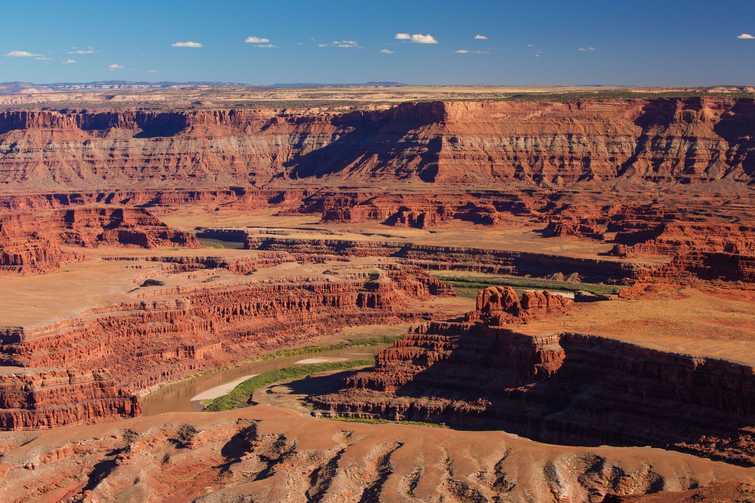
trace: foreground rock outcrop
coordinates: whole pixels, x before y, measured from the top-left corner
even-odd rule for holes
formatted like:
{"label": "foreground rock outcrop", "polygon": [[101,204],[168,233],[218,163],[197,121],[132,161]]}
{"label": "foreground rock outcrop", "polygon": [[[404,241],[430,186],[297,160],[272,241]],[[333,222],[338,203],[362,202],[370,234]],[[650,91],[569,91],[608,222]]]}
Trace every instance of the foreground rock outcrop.
{"label": "foreground rock outcrop", "polygon": [[[480,291],[476,311],[467,315],[466,321],[429,322],[377,355],[375,368],[348,377],[344,391],[312,398],[313,404],[330,415],[440,422],[463,428],[499,428],[550,443],[583,445],[647,445],[679,450],[747,466],[755,466],[755,368],[727,361],[655,351],[619,341],[575,333],[533,336],[518,332],[514,325],[526,320],[515,292],[505,289],[493,288]],[[535,312],[548,316],[547,311],[539,308]]]}
{"label": "foreground rock outcrop", "polygon": [[570,503],[613,502],[625,497],[656,496],[654,501],[675,502],[693,492],[712,497],[693,501],[723,501],[715,498],[746,493],[753,480],[751,470],[682,454],[646,448],[576,447],[544,445],[500,432],[468,432],[409,425],[374,425],[315,419],[287,410],[263,405],[224,413],[176,413],[53,431],[4,433],[0,438],[0,448],[5,453],[0,462],[0,500],[10,503],[73,501],[134,501],[226,503],[244,501],[300,502],[305,501],[442,501]]}

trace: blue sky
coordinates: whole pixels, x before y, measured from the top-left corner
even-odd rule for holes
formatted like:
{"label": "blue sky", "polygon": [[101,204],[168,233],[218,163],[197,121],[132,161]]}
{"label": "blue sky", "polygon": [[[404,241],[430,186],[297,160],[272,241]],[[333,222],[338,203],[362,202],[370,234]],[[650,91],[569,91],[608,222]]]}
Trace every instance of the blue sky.
{"label": "blue sky", "polygon": [[5,2],[0,39],[0,81],[62,82],[114,79],[159,81],[213,80],[259,84],[305,82],[338,83],[393,80],[410,83],[527,85],[540,84],[712,85],[722,83],[755,84],[755,0],[594,0],[586,1],[378,0],[178,1],[73,0]]}

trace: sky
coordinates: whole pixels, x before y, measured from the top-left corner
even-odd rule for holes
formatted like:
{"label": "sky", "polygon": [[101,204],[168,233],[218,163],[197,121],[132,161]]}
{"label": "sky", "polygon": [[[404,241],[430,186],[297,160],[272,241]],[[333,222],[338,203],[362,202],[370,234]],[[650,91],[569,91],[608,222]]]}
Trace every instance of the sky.
{"label": "sky", "polygon": [[0,82],[19,81],[42,83],[106,80],[156,81],[222,81],[264,85],[276,83],[351,83],[387,81],[421,84],[566,85],[604,84],[661,86],[682,85],[755,84],[755,0],[588,0],[584,1],[424,0],[279,0],[275,1],[123,0],[27,0],[4,3],[0,32]]}

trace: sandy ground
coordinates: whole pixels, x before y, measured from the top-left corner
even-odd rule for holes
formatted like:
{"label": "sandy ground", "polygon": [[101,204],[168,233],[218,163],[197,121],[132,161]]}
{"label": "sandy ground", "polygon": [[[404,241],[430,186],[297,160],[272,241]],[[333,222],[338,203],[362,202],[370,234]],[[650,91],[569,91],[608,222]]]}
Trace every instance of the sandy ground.
{"label": "sandy ground", "polygon": [[[612,486],[611,477],[619,473],[623,491],[646,491],[653,485],[667,491],[685,490],[691,483],[704,486],[718,480],[754,480],[753,470],[653,448],[583,447],[542,444],[499,431],[458,431],[442,428],[402,424],[365,424],[313,418],[289,409],[263,405],[219,413],[190,412],[165,414],[88,426],[64,427],[53,431],[0,433],[0,444],[5,455],[0,462],[0,500],[4,502],[55,501],[79,494],[98,466],[105,474],[87,496],[90,501],[155,501],[188,502],[211,492],[214,501],[241,501],[235,497],[243,494],[255,501],[303,502],[318,488],[317,467],[330,466],[324,501],[357,501],[377,488],[379,497],[363,501],[460,501],[463,494],[482,494],[489,502],[502,495],[505,501],[592,501],[587,494],[603,494]],[[183,423],[192,425],[199,431],[189,448],[177,449],[170,439]],[[106,471],[108,455],[124,445],[123,432],[128,428],[137,434],[128,454]],[[251,445],[239,441],[239,431],[253,426],[257,440]]]}
{"label": "sandy ground", "polygon": [[[252,212],[239,210],[225,209],[220,212],[210,212],[197,208],[184,208],[160,217],[170,226],[191,232],[197,227],[216,227],[243,228],[255,234],[267,235],[268,231],[274,231],[273,237],[282,237],[308,239],[338,239],[376,241],[395,241],[440,246],[469,247],[554,254],[582,258],[599,258],[603,260],[622,260],[618,258],[602,255],[610,250],[612,245],[594,240],[571,237],[542,237],[537,231],[542,229],[542,225],[497,226],[493,227],[453,221],[428,230],[383,225],[377,222],[368,222],[356,224],[320,223],[320,215],[274,216],[275,210],[256,210]],[[663,258],[646,259],[646,261],[666,261]]]}
{"label": "sandy ground", "polygon": [[347,361],[347,358],[337,357],[316,357],[314,358],[309,358],[300,360],[294,363],[298,365],[305,365],[314,364],[327,363]]}
{"label": "sandy ground", "polygon": [[524,332],[535,334],[569,331],[586,333],[623,340],[654,349],[692,355],[720,358],[755,366],[755,291],[712,289],[678,288],[675,293],[666,294],[637,299],[579,304],[566,316],[532,322],[522,328]]}
{"label": "sandy ground", "polygon": [[215,387],[211,388],[200,393],[191,398],[191,401],[195,402],[215,399],[223,396],[229,393],[237,386],[247,380],[257,376],[259,374],[249,374]]}

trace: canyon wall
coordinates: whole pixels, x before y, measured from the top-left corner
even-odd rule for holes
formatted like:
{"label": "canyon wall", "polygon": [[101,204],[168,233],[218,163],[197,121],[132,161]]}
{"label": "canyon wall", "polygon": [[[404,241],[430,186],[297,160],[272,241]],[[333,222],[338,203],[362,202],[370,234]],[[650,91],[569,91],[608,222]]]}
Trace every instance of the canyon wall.
{"label": "canyon wall", "polygon": [[433,322],[423,325],[376,356],[376,367],[348,377],[345,390],[312,398],[313,403],[327,414],[440,422],[460,428],[499,428],[546,442],[583,445],[646,445],[679,450],[747,466],[755,466],[755,368],[727,361],[655,351],[624,342],[584,334],[570,333],[534,336],[518,332],[514,326],[528,317],[513,317],[521,303],[514,292],[489,289],[479,293],[477,310],[467,315],[467,322]]}
{"label": "canyon wall", "polygon": [[277,251],[286,251],[297,254],[311,254],[323,256],[347,255],[361,257],[373,256],[399,258],[404,263],[430,270],[467,270],[489,273],[545,276],[557,273],[569,275],[577,272],[584,281],[597,282],[615,282],[629,281],[643,271],[640,266],[608,259],[583,259],[536,253],[476,248],[424,245],[392,241],[290,238],[268,237],[249,235],[246,241],[247,248],[256,250]]}
{"label": "canyon wall", "polygon": [[[93,309],[69,320],[38,328],[8,327],[0,330],[0,369],[10,375],[0,388],[0,426],[16,429],[56,426],[73,422],[88,422],[113,416],[139,413],[133,396],[160,384],[182,378],[201,369],[216,366],[284,346],[303,342],[318,334],[350,325],[390,322],[423,317],[412,301],[449,293],[441,282],[423,273],[395,268],[379,273],[357,275],[343,280],[239,284],[195,289],[165,289],[147,294],[141,301]],[[118,376],[118,388],[102,375]]]}
{"label": "canyon wall", "polygon": [[155,188],[245,186],[289,179],[331,178],[357,183],[374,180],[428,183],[511,183],[562,185],[578,181],[627,179],[639,181],[692,183],[724,179],[747,184],[752,183],[755,161],[753,138],[755,104],[751,98],[694,98],[578,101],[569,103],[537,101],[443,102],[407,103],[386,109],[355,111],[233,109],[171,112],[147,111],[94,112],[78,111],[9,111],[0,113],[0,188],[32,190],[143,187]]}
{"label": "canyon wall", "polygon": [[40,210],[29,210],[0,215],[0,270],[20,272],[47,272],[58,269],[61,264],[79,259],[77,252],[62,251],[61,244],[89,247],[102,245],[117,246],[131,246],[147,248],[172,247],[197,247],[198,243],[192,234],[171,229],[144,209],[104,207],[75,207],[70,209]]}

